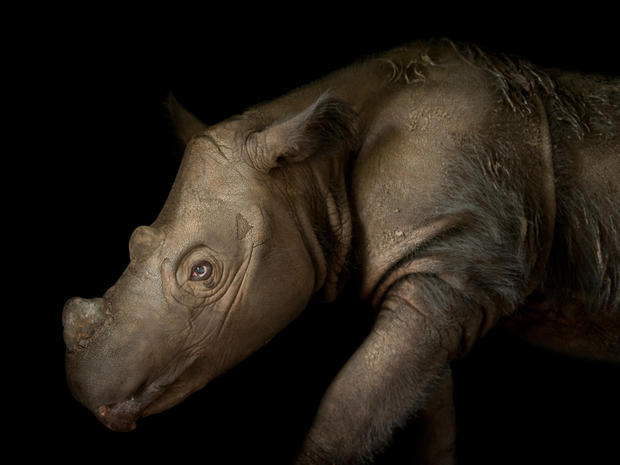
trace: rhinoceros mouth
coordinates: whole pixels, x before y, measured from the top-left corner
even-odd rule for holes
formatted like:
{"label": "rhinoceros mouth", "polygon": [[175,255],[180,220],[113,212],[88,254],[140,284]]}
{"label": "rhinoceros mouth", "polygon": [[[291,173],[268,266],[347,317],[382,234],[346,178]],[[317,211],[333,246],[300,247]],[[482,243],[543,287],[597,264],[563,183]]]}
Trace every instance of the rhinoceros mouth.
{"label": "rhinoceros mouth", "polygon": [[127,400],[99,406],[94,412],[100,422],[113,431],[126,432],[134,430],[139,419],[165,410],[185,398],[189,393],[183,393],[178,387],[184,385],[182,377],[178,377],[177,379],[167,384],[154,383],[148,386],[139,393]]}
{"label": "rhinoceros mouth", "polygon": [[113,431],[126,432],[136,429],[136,421],[145,416],[145,411],[152,403],[157,401],[165,392],[166,388],[160,385],[152,384],[142,391],[141,393],[131,397],[130,399],[114,403],[106,404],[97,407],[94,412],[100,422]]}

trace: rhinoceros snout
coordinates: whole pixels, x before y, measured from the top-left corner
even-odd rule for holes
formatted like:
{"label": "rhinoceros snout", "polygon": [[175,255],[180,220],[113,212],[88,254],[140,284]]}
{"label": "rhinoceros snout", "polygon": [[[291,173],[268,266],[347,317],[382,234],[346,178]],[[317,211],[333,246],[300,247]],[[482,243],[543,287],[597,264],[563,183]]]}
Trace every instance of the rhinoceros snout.
{"label": "rhinoceros snout", "polygon": [[88,340],[94,333],[99,326],[104,322],[106,314],[105,309],[105,304],[102,298],[86,299],[75,297],[68,300],[64,307],[62,318],[64,340],[68,350],[73,351],[77,350],[82,347],[86,346]]}

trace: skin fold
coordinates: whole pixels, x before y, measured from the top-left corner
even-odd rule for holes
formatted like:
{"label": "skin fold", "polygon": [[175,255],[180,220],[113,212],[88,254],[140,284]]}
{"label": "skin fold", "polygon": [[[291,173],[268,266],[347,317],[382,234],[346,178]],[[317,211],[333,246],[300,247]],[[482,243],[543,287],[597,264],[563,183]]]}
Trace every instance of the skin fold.
{"label": "skin fold", "polygon": [[129,241],[130,263],[120,279],[99,299],[70,298],[63,312],[67,378],[72,394],[110,429],[124,431],[135,429],[138,419],[170,408],[255,352],[300,315],[313,297],[332,302],[349,285],[358,290],[358,302],[370,302],[377,314],[372,329],[326,390],[295,464],[355,464],[369,460],[411,416],[417,418],[415,463],[454,464],[455,436],[451,362],[466,355],[479,338],[499,324],[540,346],[591,359],[619,362],[620,354],[620,80],[540,69],[516,58],[489,55],[475,47],[444,41],[414,43],[373,57],[211,127],[206,127],[171,97],[168,106],[179,137],[187,147],[168,200],[153,224],[136,228]]}

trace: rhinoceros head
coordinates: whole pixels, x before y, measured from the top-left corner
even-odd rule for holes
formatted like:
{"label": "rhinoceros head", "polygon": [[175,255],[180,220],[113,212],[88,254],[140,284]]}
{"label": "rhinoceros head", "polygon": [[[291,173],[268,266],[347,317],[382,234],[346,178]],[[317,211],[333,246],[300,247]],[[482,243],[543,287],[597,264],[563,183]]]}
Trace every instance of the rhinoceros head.
{"label": "rhinoceros head", "polygon": [[[63,320],[68,384],[75,397],[88,408],[108,427],[115,430],[132,430],[139,418],[171,407],[258,349],[298,315],[325,280],[325,266],[300,223],[303,219],[291,202],[290,184],[283,178],[308,175],[303,169],[296,175],[279,173],[288,162],[301,161],[319,150],[326,151],[328,146],[345,150],[343,142],[355,137],[343,134],[352,116],[345,104],[323,96],[313,104],[279,121],[260,123],[262,118],[238,118],[207,129],[176,104],[173,109],[181,123],[181,136],[188,142],[176,180],[162,210],[153,225],[137,227],[129,241],[130,263],[118,281],[99,299],[72,298],[64,305]],[[325,130],[325,121],[329,121],[331,129]],[[338,143],[325,143],[330,137]]]}

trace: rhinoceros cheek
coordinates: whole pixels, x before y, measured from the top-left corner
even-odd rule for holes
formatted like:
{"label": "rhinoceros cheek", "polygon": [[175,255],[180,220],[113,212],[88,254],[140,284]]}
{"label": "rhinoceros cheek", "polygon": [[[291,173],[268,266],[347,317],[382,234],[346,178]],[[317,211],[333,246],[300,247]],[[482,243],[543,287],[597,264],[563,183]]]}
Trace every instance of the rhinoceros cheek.
{"label": "rhinoceros cheek", "polygon": [[165,411],[181,402],[193,392],[197,389],[190,389],[186,383],[181,380],[179,380],[169,387],[167,389],[163,394],[148,405],[144,410],[142,416],[146,416],[159,413]]}
{"label": "rhinoceros cheek", "polygon": [[176,405],[181,402],[191,394],[205,386],[212,377],[208,375],[208,371],[201,361],[196,361],[185,370],[173,383],[166,387],[160,396],[152,401],[144,410],[143,416],[159,413],[168,409]]}

